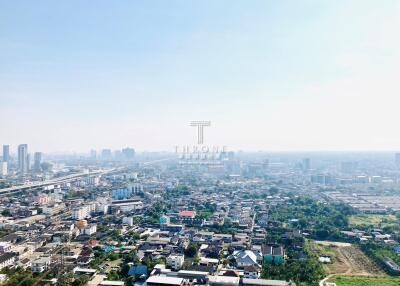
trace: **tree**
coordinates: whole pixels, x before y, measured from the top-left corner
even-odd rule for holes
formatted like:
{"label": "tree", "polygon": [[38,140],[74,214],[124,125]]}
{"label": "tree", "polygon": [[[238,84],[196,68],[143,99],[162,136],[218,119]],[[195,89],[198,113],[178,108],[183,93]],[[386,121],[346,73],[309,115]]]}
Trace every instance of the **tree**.
{"label": "tree", "polygon": [[270,189],[269,187],[269,192],[271,195],[275,195],[279,193],[279,189],[276,187],[271,187]]}
{"label": "tree", "polygon": [[121,269],[120,272],[120,276],[122,277],[126,277],[124,278],[128,277],[128,273],[130,269],[130,265],[126,264],[124,264]]}
{"label": "tree", "polygon": [[129,277],[126,279],[126,286],[134,286],[135,282],[135,277],[133,276]]}
{"label": "tree", "polygon": [[[82,286],[86,285],[86,284],[90,279],[90,277],[86,275],[82,275],[78,276],[72,283],[72,286]],[[67,285],[71,285],[69,284],[64,284]]]}
{"label": "tree", "polygon": [[117,272],[115,271],[111,271],[108,275],[108,280],[117,281],[115,280],[120,280],[120,278]]}
{"label": "tree", "polygon": [[194,257],[197,253],[198,250],[196,245],[195,244],[191,244],[185,251],[185,255],[189,257]]}
{"label": "tree", "polygon": [[10,210],[6,209],[4,209],[1,213],[2,216],[9,217],[11,216],[11,214]]}

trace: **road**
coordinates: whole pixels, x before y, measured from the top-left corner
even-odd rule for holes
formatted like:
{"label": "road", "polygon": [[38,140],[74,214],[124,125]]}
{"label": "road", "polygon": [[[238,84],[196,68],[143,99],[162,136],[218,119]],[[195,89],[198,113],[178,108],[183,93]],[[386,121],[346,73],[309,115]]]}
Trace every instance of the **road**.
{"label": "road", "polygon": [[[120,168],[115,168],[104,170],[97,171],[86,173],[82,173],[65,176],[45,181],[40,182],[36,182],[28,184],[15,186],[7,188],[0,189],[0,196],[2,196],[17,192],[28,190],[51,185],[65,183],[70,182],[82,177],[92,176],[97,175],[101,175],[112,172],[120,170],[126,167],[118,167]],[[164,159],[161,159],[140,163],[145,166],[165,161],[171,160],[173,158],[168,158]]]}
{"label": "road", "polygon": [[113,171],[115,169],[111,169],[109,170],[105,170],[86,173],[82,173],[65,176],[53,179],[40,182],[36,182],[29,184],[15,186],[7,188],[0,189],[0,196],[5,195],[16,192],[33,189],[35,188],[47,186],[57,184],[64,183],[76,180],[77,179],[83,177],[91,176],[103,174]]}

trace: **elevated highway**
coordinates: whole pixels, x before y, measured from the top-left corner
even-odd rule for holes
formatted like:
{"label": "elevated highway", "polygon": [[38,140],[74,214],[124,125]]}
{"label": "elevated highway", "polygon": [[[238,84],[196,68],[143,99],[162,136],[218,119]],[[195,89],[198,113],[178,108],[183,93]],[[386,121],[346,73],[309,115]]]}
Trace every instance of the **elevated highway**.
{"label": "elevated highway", "polygon": [[109,170],[105,170],[97,171],[86,173],[81,173],[69,175],[48,180],[40,182],[34,182],[27,184],[21,185],[0,189],[0,196],[8,195],[14,193],[25,191],[47,186],[66,183],[74,181],[80,178],[87,177],[89,177],[97,175],[101,175],[115,170],[113,169]]}

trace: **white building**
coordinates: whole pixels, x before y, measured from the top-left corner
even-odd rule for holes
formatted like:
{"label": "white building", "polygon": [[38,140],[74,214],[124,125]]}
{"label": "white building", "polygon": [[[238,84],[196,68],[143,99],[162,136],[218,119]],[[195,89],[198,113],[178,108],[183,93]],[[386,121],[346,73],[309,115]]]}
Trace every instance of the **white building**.
{"label": "white building", "polygon": [[100,182],[100,177],[96,176],[93,176],[85,178],[85,181],[84,181],[86,185],[93,186],[98,186]]}
{"label": "white building", "polygon": [[96,233],[97,231],[97,225],[95,224],[91,224],[87,226],[83,229],[83,233],[86,235],[89,235],[90,236]]}
{"label": "white building", "polygon": [[237,266],[240,268],[242,268],[246,266],[255,266],[259,267],[258,261],[259,261],[258,257],[256,257],[261,255],[257,252],[254,252],[250,250],[243,250],[241,251],[235,251],[233,254],[234,257],[236,261]]}
{"label": "white building", "polygon": [[49,257],[39,257],[39,258],[32,262],[31,268],[33,273],[41,273],[48,270],[50,266],[51,262],[51,258]]}
{"label": "white building", "polygon": [[88,215],[88,211],[86,207],[82,207],[84,208],[77,208],[72,210],[72,219],[79,220],[81,220],[87,217]]}
{"label": "white building", "polygon": [[0,242],[0,253],[4,253],[9,252],[11,251],[11,247],[12,247],[10,243],[6,242]]}
{"label": "white building", "polygon": [[139,183],[135,183],[133,184],[129,186],[128,185],[128,189],[129,189],[134,193],[143,192],[143,185]]}
{"label": "white building", "polygon": [[9,267],[14,265],[15,263],[15,254],[13,253],[5,253],[1,255],[0,256],[0,270],[6,267]]}
{"label": "white building", "polygon": [[66,208],[64,204],[56,204],[52,206],[46,206],[42,207],[42,213],[46,215],[54,215],[59,213]]}
{"label": "white building", "polygon": [[184,260],[184,256],[182,255],[171,255],[167,257],[166,262],[167,266],[174,270],[179,270],[183,266]]}
{"label": "white building", "polygon": [[143,208],[143,202],[139,200],[131,199],[127,199],[129,200],[116,200],[112,202],[112,206],[115,207],[119,207],[122,212],[127,212],[131,211],[142,210]]}
{"label": "white building", "polygon": [[96,212],[103,213],[103,214],[107,214],[108,212],[108,205],[103,203],[100,203],[96,205]]}
{"label": "white building", "polygon": [[28,145],[26,144],[20,144],[18,147],[18,168],[20,173],[23,174],[27,173],[29,169],[28,149]]}
{"label": "white building", "polygon": [[151,276],[147,279],[145,284],[148,286],[162,286],[160,285],[169,286],[181,286],[185,285],[185,280],[182,278],[175,277],[152,275],[154,276]]}
{"label": "white building", "polygon": [[1,162],[0,163],[0,175],[3,176],[7,176],[8,172],[8,163],[5,161]]}
{"label": "white building", "polygon": [[6,274],[0,274],[0,284],[5,282],[5,280],[6,282],[8,278]]}
{"label": "white building", "polygon": [[122,222],[124,224],[126,224],[130,226],[133,226],[133,217],[123,217]]}

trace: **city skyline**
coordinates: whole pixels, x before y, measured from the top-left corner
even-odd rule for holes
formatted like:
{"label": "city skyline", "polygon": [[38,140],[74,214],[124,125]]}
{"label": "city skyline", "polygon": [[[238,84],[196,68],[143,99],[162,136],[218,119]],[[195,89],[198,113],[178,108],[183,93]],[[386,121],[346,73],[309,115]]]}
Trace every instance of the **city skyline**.
{"label": "city skyline", "polygon": [[397,130],[400,103],[398,78],[400,74],[400,0],[247,0],[150,0],[146,1],[74,0],[26,0],[0,1],[0,255],[0,286],[355,286],[400,285],[400,137]]}
{"label": "city skyline", "polygon": [[400,138],[395,130],[400,119],[397,77],[400,71],[400,41],[397,36],[400,16],[399,1],[387,1],[379,4],[375,1],[251,1],[244,6],[238,1],[209,1],[199,2],[157,1],[153,3],[97,1],[95,7],[89,2],[20,1],[18,6],[4,0],[0,5],[0,111],[0,143],[15,146],[27,142],[32,149],[48,153],[59,152],[87,152],[91,149],[117,148],[132,146],[139,151],[173,151],[176,145],[194,144],[195,130],[187,125],[188,121],[211,120],[214,126],[207,129],[206,144],[227,145],[232,150],[259,151],[395,151],[400,149]]}

